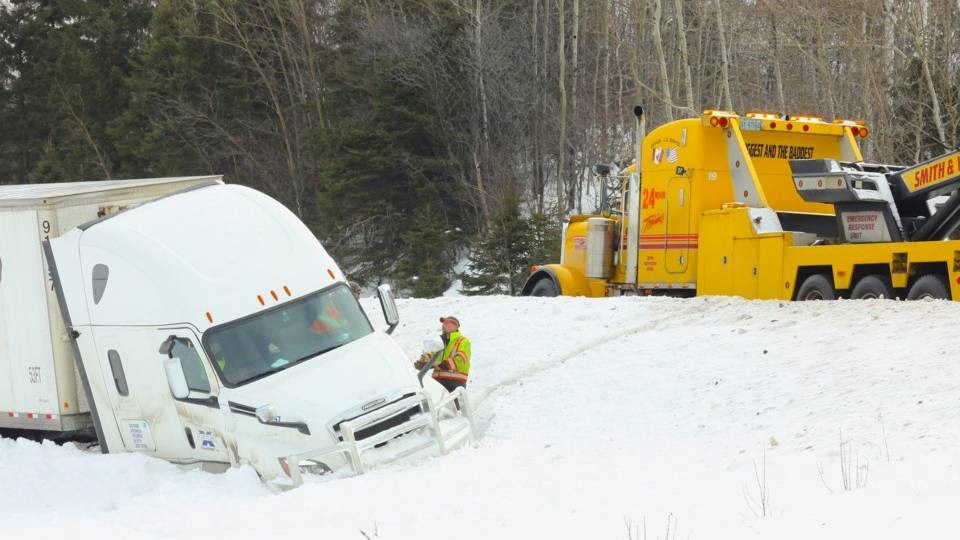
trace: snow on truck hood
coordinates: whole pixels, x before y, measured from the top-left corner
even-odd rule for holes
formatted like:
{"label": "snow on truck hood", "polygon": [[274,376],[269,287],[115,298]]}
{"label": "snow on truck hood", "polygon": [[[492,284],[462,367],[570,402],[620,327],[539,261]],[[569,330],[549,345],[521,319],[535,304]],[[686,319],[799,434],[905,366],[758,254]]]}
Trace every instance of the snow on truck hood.
{"label": "snow on truck hood", "polygon": [[[362,405],[381,398],[395,398],[418,389],[416,374],[402,349],[387,334],[375,332],[369,335],[287,369],[233,389],[223,391],[231,400],[254,408],[269,403],[283,418],[307,422],[312,430],[319,431],[314,422],[323,422],[325,426],[333,421],[358,414]],[[329,384],[338,380],[340,384]]]}

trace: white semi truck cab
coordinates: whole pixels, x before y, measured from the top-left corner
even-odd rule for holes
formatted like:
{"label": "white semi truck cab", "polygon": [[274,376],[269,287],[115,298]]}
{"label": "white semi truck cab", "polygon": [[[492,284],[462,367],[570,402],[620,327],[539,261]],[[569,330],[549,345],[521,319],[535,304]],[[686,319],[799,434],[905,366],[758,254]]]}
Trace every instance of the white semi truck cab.
{"label": "white semi truck cab", "polygon": [[[348,288],[342,271],[301,221],[281,204],[254,190],[208,177],[169,181],[128,181],[91,199],[112,200],[122,190],[133,193],[147,185],[164,185],[170,193],[158,197],[156,190],[117,213],[102,212],[98,218],[41,239],[50,281],[40,272],[44,261],[35,261],[35,275],[17,267],[17,250],[7,250],[3,239],[17,234],[0,231],[0,302],[3,327],[18,315],[16,306],[2,300],[11,286],[41,283],[22,299],[44,307],[36,320],[47,319],[41,331],[22,325],[0,343],[0,427],[66,432],[92,425],[103,453],[132,451],[213,471],[249,463],[266,480],[288,485],[298,485],[303,471],[326,473],[345,467],[361,473],[370,463],[367,454],[400,455],[434,445],[443,451],[474,435],[469,402],[457,424],[442,426],[437,413],[460,393],[436,400],[425,394],[407,357],[388,334],[375,330]],[[77,411],[72,423],[31,426],[18,415],[32,407],[39,416]],[[30,361],[57,378],[45,391],[31,388]],[[397,325],[396,307],[387,286],[378,291],[390,331]],[[4,407],[17,414],[17,425],[3,423]],[[56,213],[37,200],[28,208]],[[30,350],[17,344],[28,337],[36,343]],[[27,361],[17,354],[31,354],[36,360]]]}

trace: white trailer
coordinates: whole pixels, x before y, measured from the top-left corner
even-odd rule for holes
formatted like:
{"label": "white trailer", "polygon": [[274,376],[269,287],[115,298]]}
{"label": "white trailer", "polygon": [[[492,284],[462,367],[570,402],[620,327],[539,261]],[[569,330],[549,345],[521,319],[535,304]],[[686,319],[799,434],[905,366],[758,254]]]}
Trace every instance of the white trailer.
{"label": "white trailer", "polygon": [[[389,286],[378,290],[389,330],[377,333],[349,290],[343,273],[304,224],[280,203],[250,188],[223,184],[219,176],[0,188],[0,412],[0,428],[61,433],[93,428],[102,452],[137,452],[212,471],[249,463],[264,479],[284,485],[298,485],[303,471],[327,473],[345,466],[360,473],[373,463],[434,447],[442,452],[474,436],[470,405],[464,392],[434,397],[424,391],[402,349],[388,335],[399,321]],[[458,398],[463,411],[441,422],[439,412]]]}

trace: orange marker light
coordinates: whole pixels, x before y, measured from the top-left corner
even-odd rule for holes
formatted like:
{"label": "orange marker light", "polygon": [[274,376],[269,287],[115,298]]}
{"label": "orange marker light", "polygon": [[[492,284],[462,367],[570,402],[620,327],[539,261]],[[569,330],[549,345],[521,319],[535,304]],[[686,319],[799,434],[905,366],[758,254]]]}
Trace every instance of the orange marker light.
{"label": "orange marker light", "polygon": [[69,409],[69,403],[64,401],[63,406],[65,409]]}
{"label": "orange marker light", "polygon": [[271,290],[270,293],[273,298],[275,301],[278,300],[278,296],[276,292],[273,290]]}
{"label": "orange marker light", "polygon": [[719,121],[717,117],[715,117],[711,116],[709,121],[711,126],[713,127],[717,127],[719,123]]}
{"label": "orange marker light", "polygon": [[213,323],[213,318],[211,312],[206,312],[206,317],[210,323]]}
{"label": "orange marker light", "polygon": [[332,270],[331,269],[327,269],[327,272],[331,279],[335,279],[335,276]]}
{"label": "orange marker light", "polygon": [[257,298],[261,305],[265,305],[265,302],[262,296],[261,295],[257,295]]}
{"label": "orange marker light", "polygon": [[292,296],[292,294],[289,288],[285,285],[283,287],[284,292],[288,295],[286,296]]}

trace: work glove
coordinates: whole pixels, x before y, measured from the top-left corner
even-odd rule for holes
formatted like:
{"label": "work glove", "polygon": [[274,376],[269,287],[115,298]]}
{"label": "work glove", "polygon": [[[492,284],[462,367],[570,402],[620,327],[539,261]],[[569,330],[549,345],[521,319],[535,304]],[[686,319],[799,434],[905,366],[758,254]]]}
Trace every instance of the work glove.
{"label": "work glove", "polygon": [[414,363],[414,367],[419,370],[423,368],[430,361],[431,357],[429,354],[425,353]]}

